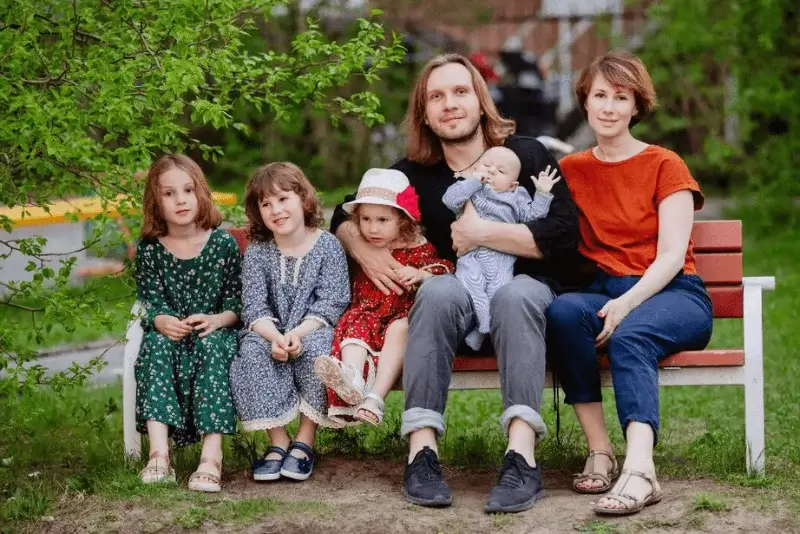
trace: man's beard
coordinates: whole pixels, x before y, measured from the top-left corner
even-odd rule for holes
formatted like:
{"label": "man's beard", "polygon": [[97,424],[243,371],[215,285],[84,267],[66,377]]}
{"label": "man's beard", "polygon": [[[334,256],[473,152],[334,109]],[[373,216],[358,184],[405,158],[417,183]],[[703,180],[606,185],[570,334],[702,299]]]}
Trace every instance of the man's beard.
{"label": "man's beard", "polygon": [[437,135],[442,145],[455,146],[468,144],[474,140],[478,135],[482,135],[481,128],[481,122],[477,121],[472,130],[465,134],[454,138],[449,138],[443,137],[438,134]]}

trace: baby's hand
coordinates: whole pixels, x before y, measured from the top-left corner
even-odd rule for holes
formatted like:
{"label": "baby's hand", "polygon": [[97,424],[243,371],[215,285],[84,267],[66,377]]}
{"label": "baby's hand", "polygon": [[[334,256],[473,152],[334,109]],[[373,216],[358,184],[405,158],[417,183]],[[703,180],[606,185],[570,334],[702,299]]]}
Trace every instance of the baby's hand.
{"label": "baby's hand", "polygon": [[548,165],[546,169],[539,173],[538,178],[531,176],[532,180],[534,182],[537,192],[550,194],[552,187],[562,178],[557,176],[557,168],[550,171],[551,167]]}

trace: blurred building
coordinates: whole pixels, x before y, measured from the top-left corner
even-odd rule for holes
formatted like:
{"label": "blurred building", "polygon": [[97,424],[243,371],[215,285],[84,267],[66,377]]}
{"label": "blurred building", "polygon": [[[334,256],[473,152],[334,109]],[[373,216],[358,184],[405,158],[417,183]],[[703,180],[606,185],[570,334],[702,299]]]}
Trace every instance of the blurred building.
{"label": "blurred building", "polygon": [[467,54],[479,54],[479,60],[492,67],[494,74],[489,81],[499,107],[503,113],[516,119],[521,133],[537,135],[546,134],[565,139],[573,136],[583,121],[582,113],[576,109],[573,94],[573,80],[596,56],[616,47],[635,49],[640,47],[648,32],[655,30],[646,20],[645,9],[654,0],[643,0],[633,3],[622,0],[426,0],[369,0],[369,6],[381,8],[393,27],[411,36],[427,46]]}

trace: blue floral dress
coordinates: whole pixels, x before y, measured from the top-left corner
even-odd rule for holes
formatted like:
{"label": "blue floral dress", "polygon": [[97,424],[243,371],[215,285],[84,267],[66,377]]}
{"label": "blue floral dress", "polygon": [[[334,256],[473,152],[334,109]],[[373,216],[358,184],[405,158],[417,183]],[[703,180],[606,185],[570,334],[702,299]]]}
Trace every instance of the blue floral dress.
{"label": "blue floral dress", "polygon": [[237,330],[233,328],[220,329],[202,338],[193,332],[176,343],[156,330],[153,323],[156,316],[164,314],[183,319],[193,314],[216,314],[228,310],[241,315],[241,254],[235,241],[225,230],[213,229],[200,255],[191,259],[179,259],[172,254],[156,239],[139,241],[136,257],[136,277],[137,297],[144,305],[146,312],[141,322],[144,331],[142,343],[135,366],[137,430],[146,433],[146,421],[151,419],[166,424],[176,445],[185,445],[198,441],[201,434],[214,433],[233,434],[236,430],[236,418],[230,390],[229,368],[237,352]]}
{"label": "blue floral dress", "polygon": [[[243,321],[246,329],[241,336],[239,354],[232,364],[230,374],[234,402],[244,429],[250,431],[282,427],[294,420],[300,412],[319,424],[326,426],[340,426],[327,417],[327,390],[314,372],[314,361],[318,356],[331,354],[334,327],[350,301],[349,277],[345,253],[337,238],[327,232],[321,231],[311,249],[301,257],[285,256],[274,242],[252,242],[245,252],[242,277],[243,289]],[[271,343],[250,329],[258,321],[272,321],[280,332],[284,333],[296,327],[308,318],[315,319],[323,325],[302,338],[303,352],[283,363],[271,357]]]}

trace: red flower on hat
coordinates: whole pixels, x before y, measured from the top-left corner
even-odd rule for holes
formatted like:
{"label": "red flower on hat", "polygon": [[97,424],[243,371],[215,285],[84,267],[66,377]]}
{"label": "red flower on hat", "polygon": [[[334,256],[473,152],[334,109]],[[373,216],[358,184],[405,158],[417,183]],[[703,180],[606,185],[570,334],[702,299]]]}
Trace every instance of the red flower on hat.
{"label": "red flower on hat", "polygon": [[396,202],[399,206],[407,211],[415,221],[419,221],[421,216],[418,204],[419,199],[413,187],[409,185],[401,192],[396,196]]}

